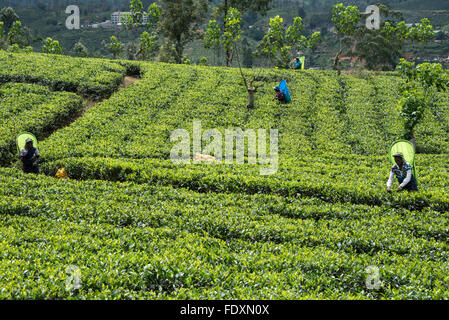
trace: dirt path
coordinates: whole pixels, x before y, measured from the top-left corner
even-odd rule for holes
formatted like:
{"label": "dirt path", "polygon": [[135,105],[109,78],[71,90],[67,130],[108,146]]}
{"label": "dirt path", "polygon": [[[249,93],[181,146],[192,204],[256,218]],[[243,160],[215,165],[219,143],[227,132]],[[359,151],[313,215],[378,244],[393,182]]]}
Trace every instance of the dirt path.
{"label": "dirt path", "polygon": [[129,76],[126,76],[124,79],[123,83],[120,85],[119,89],[126,87],[140,80],[141,79]]}
{"label": "dirt path", "polygon": [[[85,112],[95,107],[95,105],[108,99],[108,98],[100,100],[95,100],[88,98],[83,98],[85,105],[85,107],[81,110],[67,119],[62,123],[61,123],[55,131],[58,130],[62,129],[70,125],[75,121],[84,115]],[[124,80],[113,94],[118,92],[124,88],[125,88],[135,83],[141,79],[138,78],[129,76],[125,76]],[[42,136],[41,140],[44,140],[48,138],[54,131],[48,133],[43,136]]]}

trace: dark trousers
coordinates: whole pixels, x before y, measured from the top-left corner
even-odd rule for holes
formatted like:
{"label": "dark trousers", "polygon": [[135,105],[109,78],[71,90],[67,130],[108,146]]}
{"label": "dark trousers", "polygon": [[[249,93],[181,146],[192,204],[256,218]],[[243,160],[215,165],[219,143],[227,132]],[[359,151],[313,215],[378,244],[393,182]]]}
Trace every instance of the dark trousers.
{"label": "dark trousers", "polygon": [[413,175],[410,181],[407,185],[404,186],[403,190],[412,191],[418,191],[417,182],[414,176]]}
{"label": "dark trousers", "polygon": [[36,164],[36,166],[28,166],[24,165],[23,168],[23,172],[28,174],[29,173],[39,174],[39,168]]}

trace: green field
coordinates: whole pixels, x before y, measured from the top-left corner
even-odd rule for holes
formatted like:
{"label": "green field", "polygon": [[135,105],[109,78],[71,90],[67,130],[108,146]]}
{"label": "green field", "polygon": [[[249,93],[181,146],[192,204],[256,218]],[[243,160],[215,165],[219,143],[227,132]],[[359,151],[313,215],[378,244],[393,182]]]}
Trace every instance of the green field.
{"label": "green field", "polygon": [[[246,109],[247,95],[238,69],[74,58],[34,54],[30,56],[0,52],[1,76],[0,97],[2,130],[0,140],[3,167],[0,171],[0,298],[14,299],[449,299],[449,237],[449,98],[442,93],[416,130],[419,193],[385,193],[390,166],[388,154],[390,144],[400,137],[402,128],[397,103],[400,77],[384,73],[358,77],[314,70],[299,72],[266,69],[254,71],[265,83],[256,95],[256,108]],[[176,165],[170,159],[170,136],[174,129],[185,129],[191,133],[194,120],[201,121],[202,129],[216,129],[224,135],[226,129],[277,129],[279,133],[279,168],[274,175],[260,176],[260,164],[213,163]],[[38,137],[42,163],[40,176],[24,175],[16,165],[14,137],[21,130],[31,131]],[[287,80],[294,101],[285,105],[273,101],[273,88],[282,78]],[[67,269],[71,264],[79,268],[81,283],[78,289],[66,289]],[[368,266],[377,266],[382,284],[378,289],[369,289],[366,284]],[[118,91],[124,76],[140,74],[140,80]],[[71,180],[59,180],[53,177],[60,167],[65,167]],[[85,98],[103,99],[89,109],[85,108]],[[57,83],[74,84],[61,87]]]}

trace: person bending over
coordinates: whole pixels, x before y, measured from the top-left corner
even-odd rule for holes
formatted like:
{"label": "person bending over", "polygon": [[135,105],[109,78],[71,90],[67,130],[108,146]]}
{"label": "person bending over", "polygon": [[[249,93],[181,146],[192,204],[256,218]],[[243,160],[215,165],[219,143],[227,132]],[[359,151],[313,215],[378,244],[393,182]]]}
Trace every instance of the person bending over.
{"label": "person bending over", "polygon": [[387,183],[387,192],[391,192],[393,182],[395,175],[399,183],[398,190],[399,191],[405,190],[410,191],[418,191],[417,183],[416,179],[413,175],[413,169],[411,165],[405,161],[404,157],[402,153],[398,153],[394,155],[394,159],[396,163],[390,170],[390,175],[389,179]]}

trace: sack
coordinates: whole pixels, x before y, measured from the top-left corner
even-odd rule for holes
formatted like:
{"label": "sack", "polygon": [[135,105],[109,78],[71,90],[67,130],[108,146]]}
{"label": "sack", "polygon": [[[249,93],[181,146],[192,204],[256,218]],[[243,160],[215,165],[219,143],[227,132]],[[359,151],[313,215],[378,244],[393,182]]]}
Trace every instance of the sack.
{"label": "sack", "polygon": [[68,174],[67,173],[65,169],[66,168],[61,168],[57,171],[56,176],[58,179],[69,180]]}
{"label": "sack", "polygon": [[210,155],[206,155],[197,153],[198,154],[195,154],[194,160],[197,161],[213,162],[216,161],[216,158]]}

